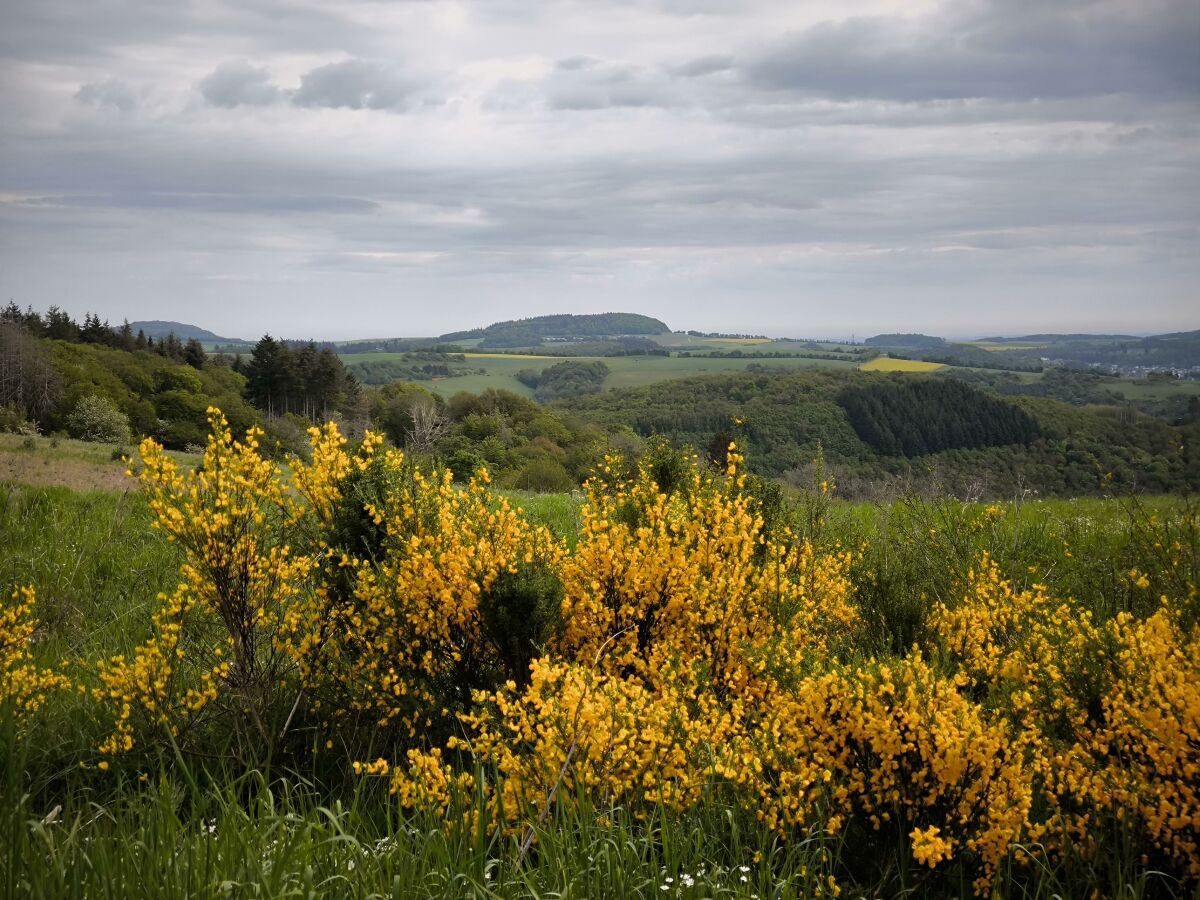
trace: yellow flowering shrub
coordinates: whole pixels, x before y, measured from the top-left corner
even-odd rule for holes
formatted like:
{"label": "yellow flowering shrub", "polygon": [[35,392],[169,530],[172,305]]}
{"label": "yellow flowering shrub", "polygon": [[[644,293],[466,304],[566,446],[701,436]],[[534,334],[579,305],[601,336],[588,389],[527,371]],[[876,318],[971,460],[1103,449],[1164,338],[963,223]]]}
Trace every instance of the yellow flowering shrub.
{"label": "yellow flowering shrub", "polygon": [[846,554],[816,554],[810,544],[765,536],[761,515],[755,513],[739,468],[743,458],[731,447],[723,477],[692,464],[679,490],[665,494],[644,465],[635,479],[612,487],[599,480],[590,482],[578,547],[564,569],[563,632],[554,649],[560,656],[590,665],[594,661],[605,671],[655,681],[655,673],[676,670],[675,659],[699,669],[721,696],[742,696],[761,689],[767,668],[797,670],[806,656],[828,653],[839,641],[847,642],[856,623]]}
{"label": "yellow flowering shrub", "polygon": [[[738,726],[735,713],[719,704],[713,694],[650,689],[638,679],[600,673],[582,665],[539,659],[533,663],[530,685],[519,692],[514,684],[482,700],[474,712],[461,716],[470,738],[450,738],[449,749],[466,750],[496,773],[490,815],[506,825],[532,821],[549,798],[586,796],[600,804],[626,804],[640,817],[658,803],[679,811],[700,801],[716,752]],[[409,769],[395,773],[393,789],[411,796],[423,773]],[[679,673],[679,684],[687,681],[687,673]]]}
{"label": "yellow flowering shrub", "polygon": [[[1012,734],[1004,721],[992,721],[984,708],[963,696],[954,680],[940,675],[918,654],[884,665],[863,665],[810,677],[772,705],[771,715],[752,738],[764,775],[746,774],[758,787],[761,815],[773,827],[804,825],[831,815],[836,822],[855,820],[874,830],[902,828],[903,833],[933,828],[945,853],[917,849],[932,843],[913,844],[916,859],[929,865],[959,849],[971,850],[983,863],[983,887],[1021,832],[1031,800],[1030,786],[1011,748]],[[743,766],[727,773],[733,779],[747,768]]]}
{"label": "yellow flowering shrub", "polygon": [[545,616],[543,598],[558,602],[558,574],[564,547],[543,527],[533,527],[507,500],[492,494],[483,475],[460,489],[452,484],[450,471],[431,476],[409,466],[400,451],[377,452],[380,440],[370,435],[352,458],[334,427],[313,433],[313,463],[296,468],[295,479],[321,529],[320,576],[310,599],[293,607],[287,629],[307,688],[324,699],[326,715],[337,718],[364,716],[377,727],[394,727],[410,738],[434,726],[453,722],[452,714],[469,707],[475,690],[493,687],[507,679],[526,682],[534,648],[521,629]]}
{"label": "yellow flowering shrub", "polygon": [[139,476],[158,527],[185,551],[179,588],[171,595],[162,594],[152,620],[151,636],[128,657],[121,655],[98,665],[99,685],[92,693],[112,709],[114,731],[100,748],[104,754],[132,750],[139,726],[177,738],[205,717],[226,719],[246,750],[271,744],[277,725],[267,721],[291,659],[278,638],[286,607],[303,591],[312,560],[290,551],[284,527],[292,502],[277,466],[260,455],[257,429],[235,441],[221,412],[209,409],[210,435],[200,468],[184,472],[156,441],[147,438],[140,447],[142,466]]}
{"label": "yellow flowering shrub", "polygon": [[1104,851],[1097,839],[1098,828],[1116,825],[1138,844],[1152,850],[1168,869],[1174,868],[1194,880],[1200,877],[1200,726],[1200,626],[1183,627],[1179,612],[1168,607],[1140,622],[1125,612],[1101,629],[1110,663],[1109,681],[1092,716],[1087,717],[1070,743],[1048,744],[1040,762],[1052,814],[1032,824],[1029,832],[1060,853],[1069,845],[1076,854],[1091,855]]}
{"label": "yellow flowering shrub", "polygon": [[[964,599],[952,609],[939,604],[931,619],[942,650],[948,654],[961,684],[984,692],[995,720],[1007,719],[1042,812],[1026,822],[1027,837],[1057,856],[1067,852],[1088,857],[1104,851],[1097,836],[1114,823],[1128,832],[1143,831],[1147,843],[1193,877],[1200,875],[1197,859],[1200,794],[1195,786],[1200,775],[1200,628],[1188,612],[1195,594],[1185,586],[1183,599],[1162,598],[1161,610],[1140,621],[1127,612],[1101,624],[1077,604],[1051,598],[1042,585],[1019,591],[999,576],[997,566],[986,557],[970,578]],[[1129,576],[1135,587],[1144,576],[1135,571]]]}
{"label": "yellow flowering shrub", "polygon": [[20,587],[11,595],[0,609],[0,708],[13,718],[19,730],[44,703],[51,692],[71,687],[69,680],[61,674],[39,667],[29,650],[39,623],[35,615],[36,593],[33,587]]}
{"label": "yellow flowering shrub", "polygon": [[[621,480],[615,460],[589,487],[579,544],[563,565],[562,626],[548,656],[534,661],[528,686],[510,682],[502,691],[477,694],[475,709],[460,716],[467,736],[450,738],[449,749],[467,753],[495,774],[488,814],[508,826],[530,821],[551,798],[588,796],[594,802],[627,804],[640,815],[659,803],[680,811],[700,802],[706,791],[725,784],[752,807],[761,800],[754,778],[763,765],[752,737],[809,667],[850,639],[857,624],[844,553],[818,554],[805,542],[782,544],[763,534],[763,523],[743,488],[739,455],[731,448],[724,473],[703,470],[694,459],[675,473],[672,493],[662,491],[649,464]],[[404,798],[417,796],[430,772],[412,764],[392,772],[392,789]]]}

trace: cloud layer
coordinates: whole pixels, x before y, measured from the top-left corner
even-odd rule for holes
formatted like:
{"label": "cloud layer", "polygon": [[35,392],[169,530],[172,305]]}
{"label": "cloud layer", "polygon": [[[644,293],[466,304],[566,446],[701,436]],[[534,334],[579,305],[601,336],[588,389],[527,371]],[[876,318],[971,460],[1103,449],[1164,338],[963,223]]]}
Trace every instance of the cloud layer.
{"label": "cloud layer", "polygon": [[1025,0],[688,3],[660,0],[488,2],[204,0],[185,5],[135,0],[113,7],[44,0],[9,12],[0,41],[0,288],[16,301],[122,317],[189,319],[223,333],[277,332],[337,336],[430,333],[542,312],[626,309],[656,314],[681,327],[820,336],[902,329],[957,334],[1048,329],[1148,331],[1199,326],[1200,172],[1200,7],[1185,0]]}

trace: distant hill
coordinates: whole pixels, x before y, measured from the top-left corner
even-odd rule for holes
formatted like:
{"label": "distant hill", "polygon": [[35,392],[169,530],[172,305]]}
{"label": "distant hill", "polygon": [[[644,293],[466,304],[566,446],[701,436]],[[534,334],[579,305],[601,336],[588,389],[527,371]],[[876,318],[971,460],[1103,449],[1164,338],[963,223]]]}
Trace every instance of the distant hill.
{"label": "distant hill", "polygon": [[1004,349],[1004,355],[1031,359],[1043,358],[1070,365],[1108,367],[1118,370],[1143,370],[1200,367],[1200,331],[1187,331],[1140,337],[1116,335],[1032,335],[1021,338],[996,338],[987,340],[1001,346],[1007,343],[1015,344],[1015,349]]}
{"label": "distant hill", "polygon": [[1046,343],[1051,344],[1062,343],[1128,341],[1139,340],[1135,335],[1109,334],[1088,334],[1080,333],[1068,334],[1047,333],[1026,335],[1017,337],[1005,337],[999,336],[979,338],[978,343]]}
{"label": "distant hill", "polygon": [[638,336],[670,333],[670,328],[661,321],[644,315],[628,313],[604,313],[581,315],[566,314],[543,316],[495,323],[485,328],[442,334],[439,340],[446,342],[481,339],[481,346],[502,347],[519,347],[535,345],[547,340],[579,340],[621,336]]}
{"label": "distant hill", "polygon": [[872,347],[918,349],[932,349],[945,347],[946,343],[944,338],[917,333],[893,333],[878,335],[865,339],[864,344]]}
{"label": "distant hill", "polygon": [[135,334],[140,330],[144,332],[146,336],[157,339],[174,333],[176,337],[184,341],[194,338],[202,343],[216,344],[233,343],[253,343],[243,339],[223,337],[212,332],[194,325],[171,321],[154,320],[150,321],[138,321],[130,323],[132,329]]}

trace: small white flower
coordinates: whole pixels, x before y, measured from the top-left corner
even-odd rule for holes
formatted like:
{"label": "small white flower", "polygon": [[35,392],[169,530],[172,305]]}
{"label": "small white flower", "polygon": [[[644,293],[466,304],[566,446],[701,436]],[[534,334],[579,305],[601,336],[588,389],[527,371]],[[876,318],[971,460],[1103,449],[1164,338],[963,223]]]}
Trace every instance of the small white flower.
{"label": "small white flower", "polygon": [[747,873],[750,871],[750,867],[746,865],[740,865],[738,868],[739,871],[743,873]]}

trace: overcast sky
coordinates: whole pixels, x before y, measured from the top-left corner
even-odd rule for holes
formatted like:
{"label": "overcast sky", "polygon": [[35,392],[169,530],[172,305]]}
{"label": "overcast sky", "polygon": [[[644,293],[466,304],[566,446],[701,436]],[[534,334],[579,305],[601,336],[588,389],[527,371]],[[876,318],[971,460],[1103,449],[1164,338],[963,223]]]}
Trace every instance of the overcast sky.
{"label": "overcast sky", "polygon": [[1200,327],[1200,8],[1196,0],[862,0],[479,0],[470,3],[405,0],[0,0],[0,301],[98,311],[108,319],[176,319],[232,336],[347,337],[433,334],[508,318],[556,312],[637,311],[659,316],[674,327],[812,337],[917,330],[954,336],[1058,330],[1150,332]]}

